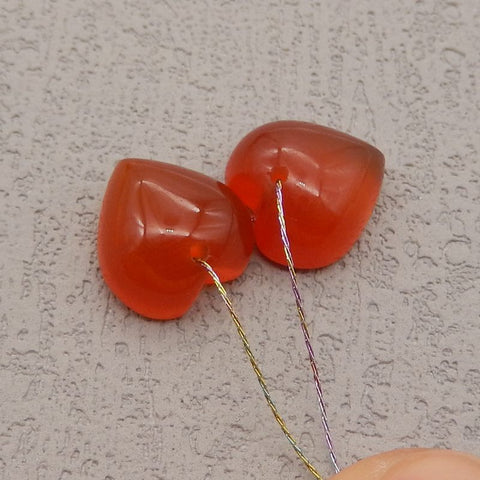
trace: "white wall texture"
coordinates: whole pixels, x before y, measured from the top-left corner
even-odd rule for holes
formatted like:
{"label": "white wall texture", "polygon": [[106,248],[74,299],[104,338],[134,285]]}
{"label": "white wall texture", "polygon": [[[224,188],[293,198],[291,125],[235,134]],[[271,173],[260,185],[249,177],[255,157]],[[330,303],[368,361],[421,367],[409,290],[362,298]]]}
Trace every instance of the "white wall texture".
{"label": "white wall texture", "polygon": [[[224,306],[214,288],[205,289],[190,312],[177,322],[149,322],[132,313],[110,294],[99,273],[96,251],[96,228],[103,192],[116,160],[131,156],[169,161],[221,179],[228,156],[240,138],[254,127],[276,119],[299,119],[331,126],[376,144],[386,155],[387,172],[377,208],[360,241],[343,260],[326,269],[301,273],[299,279],[323,376],[330,421],[342,465],[362,457],[402,446],[445,446],[480,455],[480,120],[480,4],[476,1],[256,0],[109,0],[0,0],[0,480],[85,479],[310,479],[271,417]],[[332,473],[322,438],[318,412],[287,273],[255,255],[245,274],[228,287],[281,411],[311,459],[326,476]]]}

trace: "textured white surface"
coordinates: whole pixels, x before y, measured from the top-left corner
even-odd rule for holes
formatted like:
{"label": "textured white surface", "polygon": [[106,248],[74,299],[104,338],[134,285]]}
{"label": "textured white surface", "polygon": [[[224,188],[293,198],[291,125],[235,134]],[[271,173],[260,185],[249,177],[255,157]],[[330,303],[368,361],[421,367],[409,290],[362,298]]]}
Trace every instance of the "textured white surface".
{"label": "textured white surface", "polygon": [[[271,417],[220,298],[212,288],[204,291],[189,314],[177,322],[151,323],[128,311],[109,293],[99,274],[95,248],[97,218],[106,182],[117,160],[129,156],[159,159],[196,169],[221,180],[228,155],[243,135],[256,126],[275,119],[300,119],[328,125],[375,143],[387,156],[387,173],[378,207],[362,238],[346,258],[328,269],[299,275],[323,376],[331,423],[341,463],[400,446],[441,446],[480,454],[480,177],[479,74],[480,12],[477,0],[453,1],[214,1],[40,1],[0,0],[0,246],[0,479],[253,479],[309,479]],[[244,276],[228,286],[282,412],[321,472],[331,473],[322,439],[314,394],[286,273],[256,256]]]}

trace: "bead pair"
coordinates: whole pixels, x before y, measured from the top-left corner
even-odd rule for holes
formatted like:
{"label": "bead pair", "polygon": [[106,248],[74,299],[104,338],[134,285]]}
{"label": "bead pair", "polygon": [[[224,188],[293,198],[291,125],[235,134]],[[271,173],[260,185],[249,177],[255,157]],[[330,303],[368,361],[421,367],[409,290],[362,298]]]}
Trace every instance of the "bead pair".
{"label": "bead pair", "polygon": [[188,310],[204,285],[213,282],[208,274],[196,260],[202,260],[211,265],[221,281],[229,281],[240,275],[246,267],[255,244],[267,258],[282,265],[287,264],[277,212],[278,194],[282,195],[285,224],[288,229],[292,258],[298,268],[317,268],[333,263],[349,250],[368,221],[379,193],[384,171],[384,157],[376,148],[341,132],[306,122],[283,121],[267,124],[249,133],[234,150],[226,168],[226,185],[199,173],[176,166],[147,160],[129,159],[120,161],[113,173],[105,194],[99,224],[98,245],[100,266],[106,282],[119,299],[141,315],[155,319],[170,319],[180,317]]}

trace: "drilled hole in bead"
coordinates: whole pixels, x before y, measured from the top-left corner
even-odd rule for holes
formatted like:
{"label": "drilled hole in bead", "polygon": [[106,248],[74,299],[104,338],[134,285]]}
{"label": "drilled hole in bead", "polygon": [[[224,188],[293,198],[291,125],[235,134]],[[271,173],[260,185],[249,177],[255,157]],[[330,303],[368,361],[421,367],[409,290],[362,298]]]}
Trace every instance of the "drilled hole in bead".
{"label": "drilled hole in bead", "polygon": [[278,181],[284,182],[287,180],[289,172],[288,171],[287,167],[283,166],[274,166],[270,172],[270,176],[271,180],[275,183]]}
{"label": "drilled hole in bead", "polygon": [[194,243],[190,248],[190,254],[192,259],[195,260],[206,260],[208,256],[209,250],[207,246],[205,244],[201,243]]}

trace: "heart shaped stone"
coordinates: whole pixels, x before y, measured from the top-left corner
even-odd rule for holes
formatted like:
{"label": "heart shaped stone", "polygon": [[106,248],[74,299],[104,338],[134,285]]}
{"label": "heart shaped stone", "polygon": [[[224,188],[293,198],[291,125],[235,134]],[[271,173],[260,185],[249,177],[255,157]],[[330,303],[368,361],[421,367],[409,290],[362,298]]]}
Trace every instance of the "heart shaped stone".
{"label": "heart shaped stone", "polygon": [[238,145],[233,152],[226,168],[226,183],[255,214],[254,232],[258,248],[268,258],[285,266],[286,262],[281,240],[276,205],[275,182],[281,180],[283,187],[284,212],[294,263],[299,268],[317,268],[333,263],[344,255],[359,237],[373,211],[380,189],[384,172],[384,155],[374,147],[349,135],[315,124],[293,121],[279,121],[262,126],[249,133]]}
{"label": "heart shaped stone", "polygon": [[254,246],[254,242],[251,213],[230,190],[227,186],[204,175],[176,166],[149,160],[125,159],[118,163],[109,181],[104,198],[98,227],[98,254],[101,271],[107,284],[115,295],[130,308],[143,316],[155,319],[171,319],[179,317],[188,310],[204,285],[211,282],[210,276],[194,258],[206,260],[223,281],[229,281],[240,275],[246,267]]}

